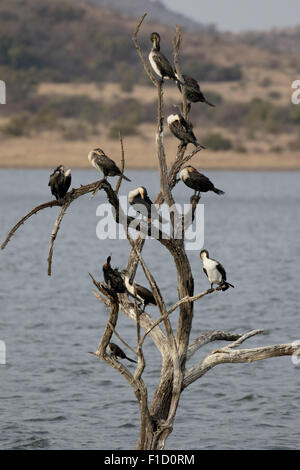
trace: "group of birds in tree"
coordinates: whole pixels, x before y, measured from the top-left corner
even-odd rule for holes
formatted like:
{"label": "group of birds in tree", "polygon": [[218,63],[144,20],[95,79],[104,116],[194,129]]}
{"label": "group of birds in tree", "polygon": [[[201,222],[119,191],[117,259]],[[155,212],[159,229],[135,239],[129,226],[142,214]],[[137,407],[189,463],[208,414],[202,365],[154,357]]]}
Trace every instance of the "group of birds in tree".
{"label": "group of birds in tree", "polygon": [[[157,32],[153,32],[150,37],[152,44],[152,48],[149,54],[149,61],[155,73],[159,76],[161,80],[170,79],[175,81],[181,93],[184,87],[189,111],[192,103],[202,102],[212,107],[216,106],[206,99],[195,79],[187,75],[182,74],[183,82],[179,78],[168,60],[160,50],[160,36]],[[137,300],[138,306],[142,314],[148,305],[157,305],[154,295],[149,289],[136,283],[132,284],[127,270],[120,271],[116,268],[112,268],[110,255],[102,267],[105,284],[113,294],[126,294]],[[216,188],[209,178],[190,165],[180,170],[180,180],[187,186],[195,191],[195,195],[205,192],[211,191],[221,196],[225,192]],[[228,282],[225,269],[219,262],[209,257],[208,250],[202,250],[199,255],[203,265],[203,270],[209,280],[211,289],[216,284],[223,291],[234,286]],[[118,176],[131,183],[131,179],[124,175],[114,161],[106,155],[102,148],[96,148],[88,153],[88,161],[95,169],[103,173],[104,178]],[[199,144],[194,134],[192,124],[183,117],[182,112],[168,116],[167,121],[171,133],[184,144],[192,143],[196,147],[206,148]],[[145,215],[144,211],[139,211],[138,206],[145,208],[148,221],[156,219],[163,223],[164,221],[151,200],[145,187],[141,186],[128,192],[128,201],[130,205],[135,206],[137,211]],[[64,202],[71,184],[71,170],[60,164],[50,176],[49,183],[52,193],[59,202]],[[137,362],[127,357],[120,347],[113,343],[109,343],[108,349],[112,356]]]}

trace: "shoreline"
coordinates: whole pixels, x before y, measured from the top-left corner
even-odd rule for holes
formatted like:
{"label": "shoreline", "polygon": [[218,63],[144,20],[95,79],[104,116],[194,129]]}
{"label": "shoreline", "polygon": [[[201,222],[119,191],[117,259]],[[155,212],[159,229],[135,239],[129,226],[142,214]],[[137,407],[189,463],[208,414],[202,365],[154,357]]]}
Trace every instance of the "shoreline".
{"label": "shoreline", "polygon": [[[200,166],[203,171],[213,171],[224,172],[228,171],[241,172],[295,172],[300,172],[300,165],[293,167],[286,167],[284,166],[280,167],[276,166],[272,167],[213,167]],[[3,170],[51,170],[53,166],[36,166],[32,165],[8,166],[0,164],[0,171]],[[154,167],[133,167],[127,166],[127,171],[153,171],[158,170],[158,167],[152,166]],[[76,166],[72,166],[72,170],[94,170],[89,166]]]}

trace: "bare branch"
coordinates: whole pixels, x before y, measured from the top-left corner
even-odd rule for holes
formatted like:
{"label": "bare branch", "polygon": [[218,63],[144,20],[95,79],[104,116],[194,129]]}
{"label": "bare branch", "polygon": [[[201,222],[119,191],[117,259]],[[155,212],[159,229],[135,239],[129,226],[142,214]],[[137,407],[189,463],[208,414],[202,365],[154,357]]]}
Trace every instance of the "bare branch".
{"label": "bare branch", "polygon": [[52,200],[52,201],[45,203],[42,204],[38,206],[33,209],[20,220],[15,225],[10,231],[5,240],[2,244],[1,247],[2,251],[6,246],[11,238],[21,225],[23,225],[25,221],[31,217],[31,216],[44,209],[49,207],[60,206],[60,202],[56,200]]}
{"label": "bare branch", "polygon": [[[183,76],[182,76],[179,64],[179,54],[181,43],[182,38],[181,33],[181,31],[178,25],[176,25],[176,36],[175,36],[173,41],[174,57],[174,64],[176,73],[181,83],[184,83]],[[185,84],[182,88],[182,99],[183,115],[185,119],[188,119],[187,103],[186,94],[186,89]]]}
{"label": "bare branch", "polygon": [[169,315],[181,305],[184,303],[190,303],[200,299],[201,298],[207,295],[221,290],[221,287],[216,287],[218,288],[209,289],[201,293],[191,297],[187,296],[181,299],[172,307],[167,311],[167,315]]}
{"label": "bare branch", "polygon": [[211,342],[216,341],[234,341],[238,339],[243,335],[235,333],[229,333],[219,330],[213,330],[208,332],[201,335],[190,343],[188,347],[187,354],[187,360],[189,360],[195,353],[197,351],[203,346]]}
{"label": "bare branch", "polygon": [[135,31],[132,36],[132,39],[135,45],[138,54],[141,60],[144,67],[144,69],[146,73],[152,82],[156,87],[158,86],[159,82],[155,77],[152,72],[149,66],[147,61],[144,56],[140,46],[137,39],[137,36],[143,21],[147,15],[147,13],[145,13],[140,19],[138,23]]}
{"label": "bare branch", "polygon": [[[228,346],[211,352],[202,362],[198,363],[188,370],[185,373],[183,384],[183,388],[185,388],[192,383],[201,377],[216,365],[224,363],[248,363],[273,357],[300,355],[299,345],[292,343],[283,344],[259,347],[250,349],[242,349],[234,350]],[[242,336],[233,344],[236,344],[254,335],[262,332],[262,330],[253,330],[253,331]]]}
{"label": "bare branch", "polygon": [[135,355],[137,355],[137,353],[122,337],[116,330],[114,326],[112,325],[110,321],[107,322],[108,325],[112,330],[115,335],[123,344],[125,346]]}
{"label": "bare branch", "polygon": [[[222,348],[222,352],[226,349],[231,349],[236,347],[243,343],[246,340],[258,334],[263,334],[265,330],[259,329],[255,330],[253,330],[247,333],[242,335],[238,338],[232,343]],[[216,350],[211,353],[215,353],[219,351],[218,350]]]}
{"label": "bare branch", "polygon": [[60,226],[62,220],[67,210],[67,209],[71,203],[71,199],[67,199],[67,200],[62,207],[62,208],[57,218],[52,231],[48,257],[47,262],[48,260],[48,275],[51,276],[52,260],[54,243]]}
{"label": "bare branch", "polygon": [[121,132],[119,132],[120,143],[121,147],[121,173],[122,173],[119,178],[116,186],[115,193],[118,194],[121,184],[123,180],[122,176],[124,172],[125,168],[125,155],[124,151],[123,140]]}

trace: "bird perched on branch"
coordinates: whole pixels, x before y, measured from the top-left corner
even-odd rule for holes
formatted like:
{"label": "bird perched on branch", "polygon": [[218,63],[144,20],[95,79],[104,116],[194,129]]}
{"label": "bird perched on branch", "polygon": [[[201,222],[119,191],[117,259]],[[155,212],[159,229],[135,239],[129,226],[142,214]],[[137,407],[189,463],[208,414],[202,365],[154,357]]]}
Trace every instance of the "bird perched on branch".
{"label": "bird perched on branch", "polygon": [[133,206],[137,212],[139,212],[143,216],[148,218],[148,220],[157,219],[162,223],[168,222],[162,218],[157,209],[155,205],[151,200],[148,195],[147,188],[141,186],[131,191],[128,194],[128,200],[129,204]]}
{"label": "bird perched on branch", "polygon": [[171,79],[177,82],[181,83],[175,73],[173,69],[168,60],[160,50],[160,36],[157,32],[153,32],[150,37],[152,44],[152,48],[149,54],[149,60],[152,67],[155,72],[162,80],[167,79]]}
{"label": "bird perched on branch", "polygon": [[130,284],[130,282],[129,275],[127,270],[123,270],[122,273],[124,275],[124,279],[125,285],[127,289],[130,293],[132,295],[135,297],[135,292],[136,294],[136,298],[141,302],[139,303],[143,305],[143,309],[142,311],[143,313],[148,304],[149,305],[157,305],[156,301],[154,296],[150,290],[136,283],[135,284],[135,289],[133,284]]}
{"label": "bird perched on branch", "polygon": [[[186,92],[186,99],[190,102],[196,103],[197,102],[203,102],[212,107],[215,107],[215,105],[208,101],[202,92],[198,83],[194,78],[184,74],[182,77],[183,78]],[[181,93],[183,92],[182,85],[180,82],[177,82],[178,87]]]}
{"label": "bird perched on branch", "polygon": [[109,343],[107,347],[108,351],[110,352],[113,357],[119,357],[122,359],[126,359],[131,362],[136,363],[138,362],[134,360],[126,356],[126,355],[122,349],[117,345],[114,343]]}
{"label": "bird perched on branch", "polygon": [[182,143],[186,144],[191,143],[196,147],[200,147],[205,150],[205,147],[199,144],[197,140],[193,131],[192,125],[183,117],[181,113],[176,114],[172,114],[168,116],[167,121],[170,130],[175,137],[179,139]]}
{"label": "bird perched on branch", "polygon": [[123,174],[114,161],[107,156],[102,149],[97,148],[88,153],[88,159],[92,166],[98,170],[98,171],[103,172],[105,180],[109,176],[122,176],[125,180],[130,182],[131,180]]}
{"label": "bird perched on branch", "polygon": [[211,286],[211,290],[213,288],[213,284],[218,284],[221,288],[222,291],[226,291],[230,287],[234,288],[234,286],[226,281],[227,275],[226,277],[226,272],[223,266],[218,261],[209,258],[209,254],[207,250],[201,250],[200,254],[200,258],[203,264],[203,270],[206,275],[207,276]]}
{"label": "bird perched on branch", "polygon": [[63,165],[59,165],[50,176],[48,185],[51,189],[51,192],[55,197],[58,200],[64,199],[69,188],[71,184],[71,169],[66,169]]}
{"label": "bird perched on branch", "polygon": [[198,171],[198,170],[191,166],[185,166],[180,172],[180,179],[190,188],[195,190],[195,193],[205,192],[212,191],[219,195],[223,195],[225,192],[215,187],[208,177]]}
{"label": "bird perched on branch", "polygon": [[105,282],[109,289],[110,289],[116,293],[126,293],[127,291],[126,287],[125,286],[123,278],[120,272],[117,268],[112,268],[111,265],[111,256],[108,256],[108,257],[102,268]]}

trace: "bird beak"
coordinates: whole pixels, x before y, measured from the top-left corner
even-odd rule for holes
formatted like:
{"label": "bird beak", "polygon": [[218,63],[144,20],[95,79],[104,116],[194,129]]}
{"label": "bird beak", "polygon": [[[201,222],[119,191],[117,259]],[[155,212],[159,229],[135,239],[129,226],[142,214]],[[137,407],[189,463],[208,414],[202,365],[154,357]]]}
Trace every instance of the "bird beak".
{"label": "bird beak", "polygon": [[143,200],[145,195],[144,193],[144,190],[142,189],[140,190],[140,194],[142,198]]}

